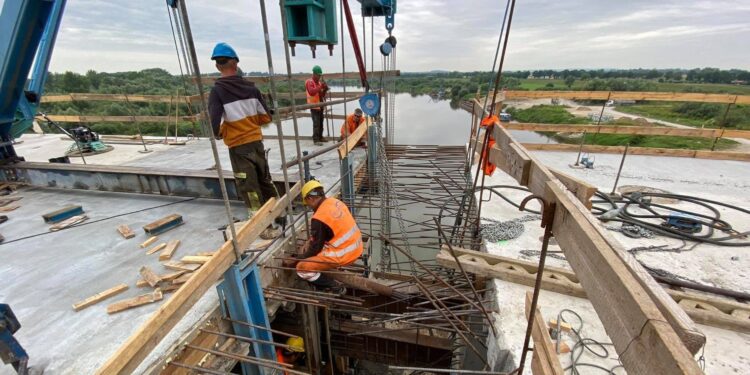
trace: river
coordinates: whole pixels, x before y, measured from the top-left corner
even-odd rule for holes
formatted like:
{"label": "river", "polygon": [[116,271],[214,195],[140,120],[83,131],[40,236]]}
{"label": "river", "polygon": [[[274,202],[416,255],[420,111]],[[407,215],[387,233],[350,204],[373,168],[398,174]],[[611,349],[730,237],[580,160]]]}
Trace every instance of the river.
{"label": "river", "polygon": [[[468,142],[471,118],[469,113],[459,108],[451,108],[450,101],[446,100],[435,101],[428,95],[413,96],[407,93],[396,94],[394,144],[423,145],[463,145]],[[516,139],[523,143],[557,143],[545,136],[529,131],[511,131]],[[298,126],[301,136],[312,136],[312,120],[308,117],[298,118]],[[343,105],[333,105],[333,113],[338,114],[350,113],[359,106],[357,101],[346,104],[346,113]],[[331,122],[333,137],[337,139],[343,120],[326,120]],[[291,120],[283,121],[283,130],[285,135],[293,135],[293,125]],[[275,135],[276,131],[275,127],[269,126],[264,129],[264,134]],[[359,89],[352,87],[347,91],[359,91]]]}

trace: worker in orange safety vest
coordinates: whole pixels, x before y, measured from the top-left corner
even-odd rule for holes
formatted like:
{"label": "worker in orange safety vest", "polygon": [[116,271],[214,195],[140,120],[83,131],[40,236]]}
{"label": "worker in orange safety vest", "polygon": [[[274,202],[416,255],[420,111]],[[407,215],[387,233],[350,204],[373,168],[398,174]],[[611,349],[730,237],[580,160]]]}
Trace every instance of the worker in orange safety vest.
{"label": "worker in orange safety vest", "polygon": [[[276,350],[277,361],[282,364],[297,365],[304,357],[305,352],[304,341],[301,337],[291,337],[285,343],[286,347],[277,347]],[[284,372],[285,375],[288,375],[288,372]]]}
{"label": "worker in orange safety vest", "polygon": [[351,134],[361,125],[365,123],[365,120],[362,109],[356,108],[353,114],[348,115],[345,121],[341,127],[341,141],[347,137]]}
{"label": "worker in orange safety vest", "polygon": [[304,203],[314,210],[310,227],[310,237],[297,256],[296,265],[297,275],[320,288],[342,295],[346,290],[332,278],[321,271],[326,271],[349,265],[359,259],[363,251],[363,245],[361,232],[347,206],[337,199],[325,196],[323,186],[317,180],[311,180],[303,186],[301,192]]}
{"label": "worker in orange safety vest", "polygon": [[[323,102],[329,89],[326,83],[322,78],[322,67],[315,65],[312,70],[312,77],[306,80],[305,86],[306,90],[307,104],[313,104]],[[323,107],[315,107],[310,109],[313,123],[313,140],[316,144],[328,141],[323,136]]]}

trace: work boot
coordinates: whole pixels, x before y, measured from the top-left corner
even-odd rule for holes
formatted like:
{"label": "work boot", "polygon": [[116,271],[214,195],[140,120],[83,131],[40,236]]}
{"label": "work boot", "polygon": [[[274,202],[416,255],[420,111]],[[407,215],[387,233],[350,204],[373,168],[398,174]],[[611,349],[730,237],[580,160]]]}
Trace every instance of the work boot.
{"label": "work boot", "polygon": [[325,143],[328,142],[327,138],[323,137],[322,136],[319,140],[319,142]]}
{"label": "work boot", "polygon": [[270,226],[264,230],[260,235],[260,238],[264,240],[269,240],[274,239],[280,236],[281,232],[279,229],[276,229],[271,226]]}
{"label": "work boot", "polygon": [[287,217],[285,216],[278,216],[274,221],[277,226],[281,227],[282,230],[285,229],[287,222]]}

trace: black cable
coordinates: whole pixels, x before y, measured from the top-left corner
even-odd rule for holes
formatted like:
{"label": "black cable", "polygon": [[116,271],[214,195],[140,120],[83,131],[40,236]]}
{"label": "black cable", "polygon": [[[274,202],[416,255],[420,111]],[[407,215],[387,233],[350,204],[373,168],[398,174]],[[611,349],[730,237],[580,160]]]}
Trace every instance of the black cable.
{"label": "black cable", "polygon": [[611,343],[603,343],[594,339],[582,336],[582,332],[584,324],[584,320],[579,314],[572,310],[568,309],[563,309],[557,314],[558,327],[553,331],[557,334],[556,349],[559,353],[559,343],[562,341],[560,337],[562,324],[570,322],[565,319],[564,314],[572,314],[578,321],[577,327],[572,327],[571,331],[575,337],[576,341],[570,351],[571,359],[571,363],[568,367],[564,368],[564,372],[570,370],[573,375],[580,375],[578,367],[588,367],[600,370],[611,375],[615,375],[614,369],[623,367],[621,363],[610,368],[592,363],[583,363],[579,362],[583,354],[587,351],[599,358],[608,359],[610,354],[606,347],[615,345]]}
{"label": "black cable", "polygon": [[4,242],[0,243],[0,245],[5,245],[11,243],[20,241],[49,234],[58,233],[68,229],[79,227],[107,220],[132,214],[147,211],[153,209],[159,208],[191,201],[198,199],[197,197],[194,197],[183,200],[159,205],[128,212],[115,215],[91,221],[87,221],[64,228],[59,231],[50,231],[38,233]]}
{"label": "black cable", "polygon": [[[677,194],[648,192],[635,192],[623,194],[621,198],[614,198],[601,192],[596,192],[597,199],[593,200],[592,214],[600,216],[613,210],[621,210],[616,216],[607,220],[638,226],[647,229],[664,236],[694,242],[736,247],[750,246],[750,241],[735,241],[748,235],[750,231],[737,232],[730,223],[722,219],[719,207],[750,215],[750,210],[723,202],[697,197]],[[701,228],[701,232],[697,233],[688,232],[669,226],[668,221],[675,213],[686,215],[681,219]],[[708,214],[693,210],[673,207],[665,204],[653,203],[652,198],[660,198],[689,203],[707,210]],[[729,234],[722,237],[714,236],[717,230]],[[644,210],[648,213],[636,213],[635,209]]]}

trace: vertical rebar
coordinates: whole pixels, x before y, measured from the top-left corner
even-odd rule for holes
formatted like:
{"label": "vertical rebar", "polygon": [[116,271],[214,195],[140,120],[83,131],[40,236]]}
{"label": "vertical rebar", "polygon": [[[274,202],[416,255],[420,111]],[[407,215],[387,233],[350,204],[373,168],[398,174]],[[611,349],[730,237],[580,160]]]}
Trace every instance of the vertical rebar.
{"label": "vertical rebar", "polygon": [[[298,163],[298,169],[300,177],[304,183],[309,175],[309,163],[304,165],[304,173],[303,170],[303,164],[301,160],[301,150],[299,138],[299,132],[297,119],[296,102],[294,95],[294,90],[292,80],[292,73],[287,29],[286,26],[287,22],[285,8],[285,0],[280,0],[280,9],[283,34],[287,76],[288,88],[290,96],[293,126],[295,139],[295,144]],[[306,233],[309,233],[308,213],[306,209],[303,212],[305,219],[304,221]]]}
{"label": "vertical rebar", "polygon": [[[270,40],[265,4],[265,0],[260,0],[261,13],[268,68],[269,82],[271,90],[273,105],[274,109],[279,108],[278,103],[278,99],[275,83],[275,76],[271,51]],[[278,134],[281,159],[281,165],[284,181],[286,193],[290,193],[290,187],[288,175],[288,170],[286,166],[286,158],[284,144],[284,136],[280,116],[274,116],[274,121],[276,125]],[[287,213],[292,223],[294,219],[293,208],[293,197],[290,196],[288,200]],[[293,223],[291,226],[292,243],[296,244],[296,230]],[[297,154],[298,160],[302,157]]]}
{"label": "vertical rebar", "polygon": [[627,144],[623,153],[621,161],[616,177],[612,191],[609,195],[615,195],[616,190],[624,163],[628,152],[629,146],[629,144]]}
{"label": "vertical rebar", "polygon": [[[236,257],[235,262],[239,263],[242,256],[242,250],[239,248],[228,195],[222,169],[215,138],[213,131],[209,131],[209,138],[216,167],[224,205],[230,230],[233,249]],[[208,107],[205,96],[203,94],[203,88],[197,56],[189,22],[185,1],[178,1],[180,14],[184,28],[184,35],[187,42],[187,47],[191,60],[186,61],[192,65],[191,71],[193,71],[199,96],[204,110],[207,111]],[[200,116],[203,121],[209,116]],[[210,128],[210,124],[206,129]]]}

